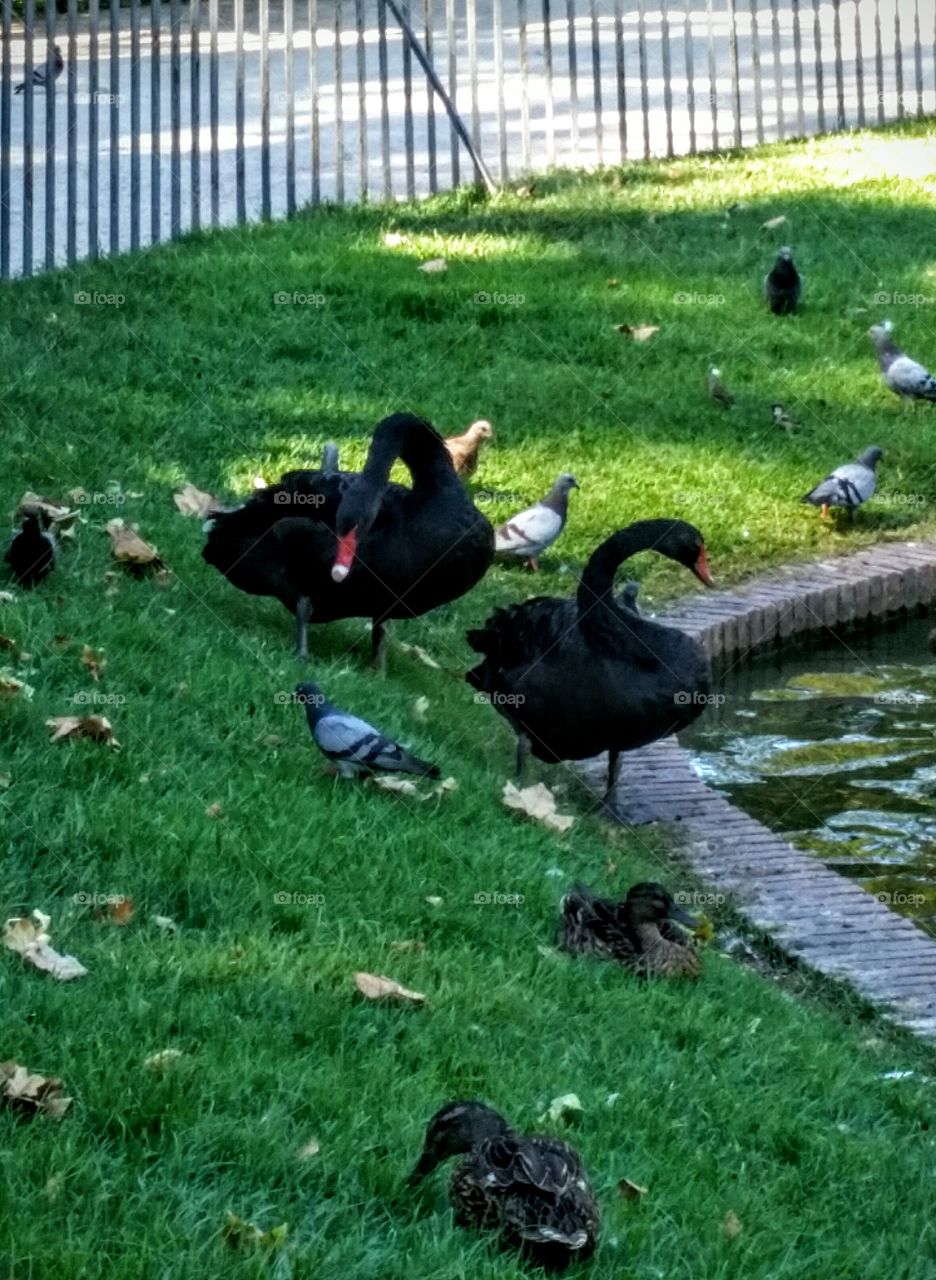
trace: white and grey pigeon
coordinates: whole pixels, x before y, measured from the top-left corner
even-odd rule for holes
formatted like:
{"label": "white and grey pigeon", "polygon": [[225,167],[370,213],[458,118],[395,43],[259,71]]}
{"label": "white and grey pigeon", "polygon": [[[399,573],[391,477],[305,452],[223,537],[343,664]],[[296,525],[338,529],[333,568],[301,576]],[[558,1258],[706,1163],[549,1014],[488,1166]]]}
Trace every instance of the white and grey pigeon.
{"label": "white and grey pigeon", "polygon": [[896,346],[891,337],[893,325],[889,319],[870,327],[868,332],[876,351],[882,378],[885,386],[904,400],[905,405],[921,399],[936,404],[936,378],[922,365],[909,357]]}
{"label": "white and grey pigeon", "polygon": [[565,525],[568,511],[568,500],[571,489],[580,487],[574,476],[568,473],[561,473],[549,493],[537,503],[521,511],[495,530],[495,554],[523,558],[531,570],[538,570],[538,557],[558,539]]}
{"label": "white and grey pigeon", "polygon": [[863,452],[857,460],[838,467],[803,498],[803,502],[822,507],[822,519],[828,519],[829,508],[833,506],[847,509],[852,514],[863,503],[873,496],[876,488],[876,465],[883,457],[883,451],[877,447],[870,447]]}
{"label": "white and grey pigeon", "polygon": [[313,740],[325,756],[335,765],[340,776],[346,778],[388,772],[403,772],[438,779],[440,770],[432,764],[416,757],[367,722],[341,709],[327,699],[319,687],[310,681],[298,685],[296,692],[298,700],[305,706],[309,727]]}
{"label": "white and grey pigeon", "polygon": [[793,261],[791,248],[784,246],[779,251],[774,265],[764,280],[764,297],[772,314],[780,315],[791,314],[797,310],[802,292],[802,280]]}
{"label": "white and grey pigeon", "polygon": [[[60,77],[64,67],[64,60],[58,44],[53,44],[45,63],[35,67],[32,71],[30,79],[34,87],[44,88],[50,73],[54,82]],[[26,80],[15,85],[14,94],[21,94],[26,89]]]}

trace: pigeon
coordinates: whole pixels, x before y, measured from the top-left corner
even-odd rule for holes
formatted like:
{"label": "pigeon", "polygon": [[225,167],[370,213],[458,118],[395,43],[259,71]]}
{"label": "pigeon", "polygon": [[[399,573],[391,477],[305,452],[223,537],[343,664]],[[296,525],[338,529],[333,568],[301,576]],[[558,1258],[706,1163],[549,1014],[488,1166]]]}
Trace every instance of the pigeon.
{"label": "pigeon", "polygon": [[445,446],[452,460],[456,472],[460,477],[469,478],[475,474],[478,464],[480,449],[483,441],[493,439],[492,425],[486,420],[477,420],[470,425],[464,433],[444,439]]}
{"label": "pigeon", "polygon": [[791,249],[785,246],[780,249],[774,265],[764,280],[764,296],[770,310],[775,315],[792,314],[797,310],[802,290],[802,280],[793,262]]}
{"label": "pigeon", "polygon": [[[59,79],[64,67],[64,60],[58,44],[53,44],[51,52],[47,58],[45,63],[34,68],[31,75],[31,81],[34,86],[44,88],[47,82],[47,77],[51,68],[53,81]],[[20,94],[26,89],[26,80],[15,85],[14,94]]]}
{"label": "pigeon", "polygon": [[921,365],[906,355],[896,346],[891,337],[893,325],[889,319],[869,328],[868,334],[876,350],[882,378],[885,386],[904,400],[905,406],[921,399],[936,404],[936,378]]}
{"label": "pigeon", "polygon": [[639,590],[639,583],[635,580],[630,580],[618,594],[616,598],[616,604],[621,608],[629,611],[635,614],[639,614],[640,610],[637,602],[637,598]]}
{"label": "pigeon", "polygon": [[773,425],[778,427],[790,433],[798,432],[801,428],[802,424],[797,420],[779,403],[773,403],[771,407]]}
{"label": "pigeon", "polygon": [[515,556],[524,559],[531,570],[535,571],[539,568],[538,557],[558,539],[566,523],[569,494],[572,488],[580,488],[574,476],[568,473],[561,473],[550,492],[536,504],[520,512],[495,530],[495,554]]}
{"label": "pigeon", "polygon": [[802,498],[803,502],[821,507],[823,520],[828,519],[829,508],[833,506],[845,508],[852,514],[864,502],[871,498],[876,488],[876,465],[883,457],[883,451],[877,447],[870,447],[863,452],[857,460],[838,467],[818,485]]}
{"label": "pigeon", "polygon": [[715,366],[710,366],[707,377],[709,395],[712,400],[726,410],[731,408],[735,402],[733,397],[722,384],[720,372]]}
{"label": "pigeon", "polygon": [[309,681],[297,685],[296,698],[305,708],[313,740],[325,756],[335,765],[340,776],[345,778],[389,772],[401,772],[436,778],[440,776],[437,766],[411,755],[406,749],[382,734],[369,723],[341,709],[327,699],[318,686]]}
{"label": "pigeon", "polygon": [[5,559],[16,582],[24,588],[33,588],[47,576],[54,566],[57,553],[57,542],[51,527],[51,521],[44,512],[34,509],[29,509],[24,512],[19,529],[15,531],[7,546]]}

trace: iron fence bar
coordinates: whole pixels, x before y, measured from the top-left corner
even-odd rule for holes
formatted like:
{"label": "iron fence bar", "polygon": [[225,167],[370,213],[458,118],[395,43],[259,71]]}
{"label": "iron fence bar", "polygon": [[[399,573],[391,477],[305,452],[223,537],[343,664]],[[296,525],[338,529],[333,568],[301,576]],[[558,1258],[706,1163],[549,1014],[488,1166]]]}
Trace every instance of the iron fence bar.
{"label": "iron fence bar", "polygon": [[116,254],[120,247],[120,98],[120,0],[110,0],[109,13],[109,94],[108,98],[109,112],[109,246],[111,254]]}
{"label": "iron fence bar", "polygon": [[765,139],[763,103],[763,88],[760,49],[760,29],[758,19],[758,0],[750,0],[751,28],[751,56],[754,91],[755,126],[756,139],[758,143],[763,143]]}
{"label": "iron fence bar", "polygon": [[89,0],[88,21],[88,175],[88,253],[91,260],[96,260],[99,252],[98,237],[98,205],[99,195],[98,172],[98,116],[97,103],[99,86],[98,71],[98,38],[99,0]]}
{"label": "iron fence bar", "polygon": [[785,139],[785,120],[783,100],[783,77],[778,0],[771,0],[771,14],[772,58],[773,62],[777,136],[780,141]]}
{"label": "iron fence bar", "polygon": [[45,102],[45,152],[44,157],[45,245],[44,264],[47,269],[51,269],[55,262],[56,165],[56,119],[55,98],[57,87],[57,76],[55,58],[57,47],[55,42],[56,30],[56,6],[54,2],[45,5],[46,59]]}
{"label": "iron fence bar", "polygon": [[[412,70],[412,55],[409,41],[404,38],[402,53],[403,87],[404,99],[404,151],[406,196],[412,200],[415,196],[415,171],[414,152],[415,146],[414,127]],[[399,11],[404,17],[411,31],[409,7],[407,0],[400,0]]]}
{"label": "iron fence bar", "polygon": [[270,37],[269,0],[258,0],[258,26],[260,71],[259,76],[260,104],[260,128],[261,138],[260,155],[261,177],[261,217],[267,221],[271,216],[271,168],[270,145],[271,141],[270,114],[271,107],[270,94]]}
{"label": "iron fence bar", "polygon": [[294,0],[284,0],[283,9],[283,31],[285,50],[284,54],[286,127],[285,132],[286,195],[286,208],[287,216],[292,216],[296,210],[295,99],[295,61]]}
{"label": "iron fence bar", "polygon": [[12,0],[2,0],[0,11],[0,88],[0,279],[8,279],[11,273],[11,206],[12,200],[11,157],[12,73],[11,46]]}
{"label": "iron fence bar", "polygon": [[130,250],[137,251],[140,246],[141,200],[141,163],[140,144],[142,129],[141,94],[141,47],[140,0],[130,0],[130,238]]}
{"label": "iron fence bar", "polygon": [[151,0],[150,25],[151,50],[150,57],[150,238],[152,243],[157,243],[161,238],[161,0]]}
{"label": "iron fence bar", "polygon": [[210,193],[211,221],[213,226],[218,226],[220,221],[220,126],[219,113],[220,91],[219,22],[219,0],[209,0],[209,35],[210,49],[209,72],[209,115],[210,149],[209,175]]}
{"label": "iron fence bar", "polygon": [[24,55],[23,151],[22,191],[23,195],[22,234],[22,270],[25,277],[32,273],[33,256],[34,140],[34,88],[33,81],[34,59],[34,0],[25,0],[24,11]]}
{"label": "iron fence bar", "polygon": [[200,126],[201,74],[201,43],[200,0],[190,0],[190,64],[189,68],[190,158],[190,225],[193,230],[199,230],[201,223],[201,149]]}
{"label": "iron fence bar", "polygon": [[697,147],[695,90],[695,68],[692,23],[692,6],[693,0],[685,0],[684,15],[684,50],[686,74],[686,100],[689,128],[689,154],[696,155]]}
{"label": "iron fence bar", "polygon": [[604,165],[604,145],[600,31],[596,0],[592,0],[590,9],[591,27],[591,59],[596,153],[599,166]]}
{"label": "iron fence bar", "polygon": [[234,0],[235,48],[235,174],[236,196],[236,218],[239,225],[247,222],[246,203],[246,160],[245,137],[245,62],[244,39],[244,0]]}
{"label": "iron fence bar", "polygon": [[[427,91],[427,132],[428,178],[430,194],[435,194],[438,189],[436,113],[434,93]],[[434,50],[434,30],[432,0],[424,0],[424,41],[427,57],[433,62]]]}

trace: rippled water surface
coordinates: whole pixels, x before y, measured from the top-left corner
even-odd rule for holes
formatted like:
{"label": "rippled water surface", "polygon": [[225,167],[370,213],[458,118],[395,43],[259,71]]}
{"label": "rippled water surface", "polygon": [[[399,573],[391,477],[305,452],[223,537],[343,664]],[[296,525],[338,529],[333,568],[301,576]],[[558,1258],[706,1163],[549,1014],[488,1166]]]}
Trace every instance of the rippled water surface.
{"label": "rippled water surface", "polygon": [[725,702],[710,708],[681,740],[691,750],[697,771],[750,814],[841,873],[856,880],[936,935],[936,657],[928,642],[936,618],[919,618],[864,634],[825,637],[822,647],[790,647],[717,676],[716,687]]}

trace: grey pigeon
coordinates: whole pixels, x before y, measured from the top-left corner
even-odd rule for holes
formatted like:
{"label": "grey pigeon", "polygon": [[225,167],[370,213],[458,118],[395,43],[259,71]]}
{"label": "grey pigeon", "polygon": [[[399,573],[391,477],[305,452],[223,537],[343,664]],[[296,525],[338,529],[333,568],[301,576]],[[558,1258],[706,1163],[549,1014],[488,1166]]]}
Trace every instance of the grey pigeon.
{"label": "grey pigeon", "polygon": [[367,722],[341,709],[327,699],[318,686],[311,682],[298,684],[296,691],[297,698],[305,707],[310,731],[317,746],[336,767],[341,777],[348,778],[385,772],[401,772],[437,778],[440,772],[437,767],[410,754],[406,749],[382,734]]}
{"label": "grey pigeon", "polygon": [[822,508],[822,519],[828,519],[829,508],[833,506],[845,508],[852,513],[874,494],[876,486],[876,465],[883,457],[883,451],[877,447],[870,447],[863,452],[857,460],[838,467],[801,500]]}
{"label": "grey pigeon", "polygon": [[885,386],[904,400],[905,405],[921,399],[936,404],[936,378],[920,364],[909,357],[898,348],[891,338],[893,323],[889,320],[885,320],[869,328],[868,334],[876,350],[882,378]]}
{"label": "grey pigeon", "polygon": [[731,408],[734,403],[734,398],[727,390],[721,381],[721,375],[718,368],[711,366],[708,371],[707,378],[709,395],[712,400],[726,410]]}
{"label": "grey pigeon", "polygon": [[[34,68],[31,75],[31,81],[34,86],[41,88],[45,87],[49,73],[51,72],[53,81],[57,80],[61,74],[64,67],[64,60],[58,45],[54,43],[45,63]],[[26,89],[26,80],[15,85],[14,94],[20,94]]]}
{"label": "grey pigeon", "polygon": [[772,314],[780,315],[791,314],[797,310],[802,292],[802,280],[793,261],[791,249],[785,245],[779,250],[774,266],[764,279],[764,297]]}
{"label": "grey pigeon", "polygon": [[571,489],[580,487],[574,476],[568,473],[561,473],[549,493],[537,503],[514,516],[495,531],[495,554],[522,557],[532,571],[539,568],[538,557],[559,538],[566,522],[568,509],[568,499]]}
{"label": "grey pigeon", "polygon": [[26,510],[23,515],[20,527],[15,531],[6,548],[5,559],[16,582],[25,589],[34,587],[45,578],[54,566],[57,553],[57,542],[47,515],[40,510]]}

